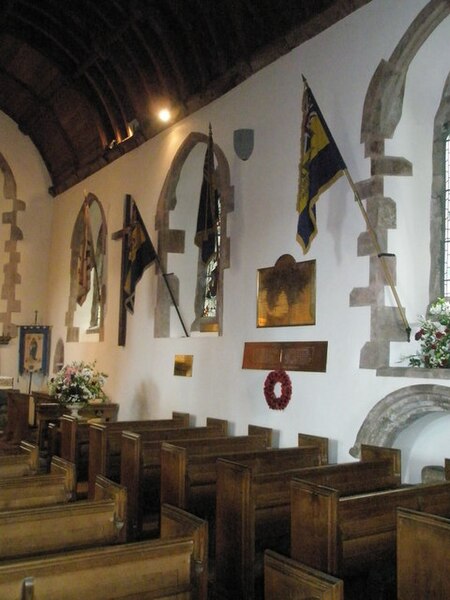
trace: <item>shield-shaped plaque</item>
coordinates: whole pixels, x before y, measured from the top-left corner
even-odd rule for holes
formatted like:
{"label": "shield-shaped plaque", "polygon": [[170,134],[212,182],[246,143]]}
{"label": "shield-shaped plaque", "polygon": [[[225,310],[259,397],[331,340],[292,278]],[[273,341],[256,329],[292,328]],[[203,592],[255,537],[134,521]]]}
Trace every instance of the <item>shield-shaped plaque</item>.
{"label": "shield-shaped plaque", "polygon": [[234,131],[234,149],[238,157],[245,161],[249,158],[252,153],[254,146],[254,129],[240,129]]}

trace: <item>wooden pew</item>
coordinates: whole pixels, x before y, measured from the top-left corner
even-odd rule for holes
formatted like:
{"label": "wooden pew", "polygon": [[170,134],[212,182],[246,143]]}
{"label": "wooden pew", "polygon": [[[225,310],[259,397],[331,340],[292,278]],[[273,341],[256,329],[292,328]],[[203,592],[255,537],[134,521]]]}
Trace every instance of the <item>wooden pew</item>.
{"label": "wooden pew", "polygon": [[450,578],[449,574],[450,556],[450,519],[432,514],[400,508],[397,511],[397,600],[450,599]]}
{"label": "wooden pew", "polygon": [[126,489],[100,476],[97,478],[96,497],[93,501],[79,501],[66,504],[26,509],[18,509],[0,512],[0,561],[15,558],[84,547],[112,544],[126,541]]}
{"label": "wooden pew", "polygon": [[266,550],[264,556],[264,600],[292,599],[299,600],[344,600],[344,584],[342,580],[314,569],[271,550]]}
{"label": "wooden pew", "polygon": [[342,578],[357,576],[376,571],[384,571],[387,578],[391,577],[395,567],[396,511],[398,507],[420,510],[446,516],[450,515],[450,481],[407,486],[394,489],[348,496],[344,497],[338,489],[315,484],[299,479],[291,482],[292,503],[291,512],[291,557],[310,566]]}
{"label": "wooden pew", "polygon": [[[121,468],[120,482],[127,488],[129,496],[129,534],[132,539],[142,535],[144,514],[147,518],[147,534],[151,535],[158,527],[158,518],[160,503],[161,460],[161,449],[165,440],[151,441],[143,440],[142,435],[131,432],[123,432],[122,437]],[[214,452],[233,452],[239,450],[243,451],[259,449],[267,449],[272,444],[272,430],[268,428],[248,425],[248,436],[215,436],[213,431],[209,437],[198,438],[194,436],[195,431],[191,430],[191,438],[175,440],[179,447],[186,448],[192,453],[203,454]]]}
{"label": "wooden pew", "polygon": [[60,553],[50,556],[0,563],[0,597],[4,600],[80,600],[109,600],[113,598],[120,600],[144,599],[163,600],[182,599],[207,600],[207,590],[204,586],[205,565],[202,561],[207,540],[207,527],[204,522],[180,510],[168,506],[162,508],[161,522],[165,533],[161,539],[106,547],[100,547]]}
{"label": "wooden pew", "polygon": [[193,575],[195,586],[195,598],[202,600],[206,600],[208,596],[208,523],[204,520],[181,509],[164,503],[161,507],[160,530],[160,539],[171,539],[183,536],[187,536],[192,537],[194,543],[193,558]]}
{"label": "wooden pew", "polygon": [[[56,454],[76,464],[78,472],[78,479],[83,482],[88,479],[88,468],[89,424],[88,420],[78,419],[70,415],[62,415],[57,424],[48,423],[48,448],[49,460]],[[166,419],[137,420],[133,421],[111,421],[102,423],[103,426],[111,431],[115,430],[120,431],[127,429],[134,430],[156,428],[183,428],[189,426],[190,417],[189,413],[172,412],[172,418]]]}
{"label": "wooden pew", "polygon": [[361,452],[361,461],[329,465],[314,466],[274,471],[243,461],[237,462],[221,458],[217,462],[216,529],[215,533],[216,549],[216,587],[222,598],[251,599],[262,595],[262,564],[263,552],[267,547],[289,556],[290,548],[291,482],[293,477],[315,480],[319,479],[331,482],[346,494],[366,489],[370,490],[397,487],[402,483],[399,471],[400,451],[388,448],[377,448],[363,445]]}
{"label": "wooden pew", "polygon": [[[121,435],[123,431],[150,432],[155,431],[164,432],[162,431],[173,432],[179,429],[192,429],[189,425],[189,415],[185,413],[173,413],[173,418],[143,421],[120,421],[113,423],[91,423],[88,427],[88,497],[92,498],[94,491],[95,479],[97,474],[101,474],[117,480],[119,476],[120,470]],[[209,426],[218,426],[219,421],[222,428],[225,421],[210,419]]]}
{"label": "wooden pew", "polygon": [[0,454],[0,479],[7,477],[12,477],[36,474],[39,472],[39,449],[37,445],[23,440],[13,454]]}
{"label": "wooden pew", "polygon": [[116,481],[120,478],[122,443],[122,435],[124,431],[138,433],[144,441],[150,443],[165,440],[215,437],[228,434],[228,421],[220,419],[207,418],[205,426],[198,427],[168,428],[159,428],[152,426],[148,428],[142,425],[127,429],[114,428],[114,430],[101,424],[91,424],[89,430],[89,497],[92,496],[95,478],[98,474],[102,474]]}
{"label": "wooden pew", "polygon": [[241,461],[253,466],[254,470],[260,472],[270,472],[326,464],[328,460],[328,439],[317,437],[314,444],[313,436],[298,435],[299,446],[290,448],[257,448],[249,451],[245,448],[213,449],[206,454],[198,454],[195,447],[180,447],[175,444],[163,443],[161,449],[161,502],[167,502],[210,520],[214,518],[216,499],[217,461],[220,457],[225,457],[229,460]]}
{"label": "wooden pew", "polygon": [[29,423],[30,405],[30,395],[22,393],[17,390],[7,390],[7,423],[4,432],[5,439],[15,444],[19,444],[23,440],[29,439],[31,431]]}
{"label": "wooden pew", "polygon": [[53,457],[49,474],[22,476],[0,479],[0,511],[22,508],[30,508],[36,506],[45,506],[66,503],[76,499],[76,474],[75,465],[58,457]]}

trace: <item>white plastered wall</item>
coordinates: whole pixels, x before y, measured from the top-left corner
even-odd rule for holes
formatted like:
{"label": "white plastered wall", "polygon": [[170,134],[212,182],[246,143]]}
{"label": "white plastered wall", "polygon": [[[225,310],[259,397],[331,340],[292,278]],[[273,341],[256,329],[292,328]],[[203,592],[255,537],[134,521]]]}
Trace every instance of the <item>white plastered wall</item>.
{"label": "white plastered wall", "polygon": [[[260,72],[221,98],[53,200],[53,223],[47,292],[48,319],[53,328],[53,347],[58,337],[65,339],[65,315],[69,290],[70,236],[86,190],[95,194],[104,207],[108,226],[107,297],[104,343],[66,343],[65,359],[96,359],[100,368],[110,374],[106,390],[112,400],[120,403],[120,418],[165,417],[173,410],[189,411],[201,425],[208,415],[230,419],[234,433],[244,433],[249,423],[274,427],[280,446],[295,445],[298,431],[331,437],[333,459],[350,460],[348,451],[367,412],[389,392],[424,380],[376,376],[375,371],[359,369],[360,350],[369,338],[369,308],[349,308],[350,290],[368,285],[368,258],[357,256],[357,238],[366,227],[345,179],[340,179],[320,200],[317,206],[319,233],[306,257],[296,241],[296,201],[301,113],[302,74],[306,75],[355,181],[369,177],[369,164],[360,141],[362,111],[367,87],[380,60],[388,58],[426,0],[375,0]],[[148,269],[138,287],[134,316],[129,317],[126,348],[117,347],[121,244],[111,240],[111,233],[121,228],[124,195],[132,194],[150,233],[156,243],[154,224],[156,205],[170,163],[183,140],[193,131],[207,132],[211,121],[214,137],[229,161],[236,208],[228,217],[228,233],[231,238],[231,268],[225,271],[223,337],[154,339],[153,334],[156,282],[154,267]],[[408,157],[413,163],[413,178],[391,179],[384,194],[394,196],[398,207],[397,229],[388,235],[398,262],[398,291],[411,322],[426,308],[429,270],[428,204],[431,186],[431,147],[434,117],[448,70],[448,44],[450,24],[447,18],[420,50],[407,78],[404,114],[388,153]],[[280,255],[289,253],[297,260],[317,260],[316,326],[256,329],[256,269],[273,265]],[[267,372],[241,369],[245,341],[328,341],[327,373],[290,372],[294,391],[288,408],[280,413],[267,408],[262,389]],[[433,437],[426,442],[426,463],[442,464],[444,456],[450,456],[446,419],[433,423]],[[255,148],[248,162],[239,161],[233,150],[233,130],[251,127],[255,132]],[[192,378],[173,376],[175,354],[193,354],[194,358]],[[413,456],[418,470],[421,440],[407,440],[408,454]],[[193,301],[181,296],[180,311],[191,315]],[[35,271],[24,283],[24,289],[35,288]],[[191,213],[196,215],[198,195],[193,194]],[[181,260],[174,256],[168,266],[175,271]],[[174,224],[186,209],[185,205],[173,217]],[[180,190],[179,202],[188,201]],[[40,235],[30,224],[31,235]],[[177,273],[183,287],[183,273]]]}
{"label": "white plastered wall", "polygon": [[[12,322],[19,325],[30,325],[36,322],[40,325],[50,325],[47,301],[51,235],[52,207],[52,199],[48,192],[50,178],[40,155],[28,136],[21,133],[16,123],[0,111],[0,151],[13,174],[16,184],[16,198],[25,203],[25,209],[17,212],[17,225],[22,232],[24,239],[17,242],[17,252],[21,255],[18,270],[19,280],[16,285],[15,296],[20,303],[20,312],[12,312]],[[18,357],[19,341],[17,336],[6,346],[0,346],[0,375],[18,377]],[[9,233],[9,227],[2,226],[1,250],[5,258],[4,244]],[[0,195],[2,205],[1,212],[10,210],[11,202],[3,197],[3,189]],[[28,389],[29,379],[20,378],[15,381],[16,386]],[[45,384],[43,378],[36,374],[35,381],[37,386]],[[6,311],[6,300],[0,298],[0,311]],[[1,286],[4,282],[3,268],[0,274]],[[0,183],[3,187],[3,176]]]}

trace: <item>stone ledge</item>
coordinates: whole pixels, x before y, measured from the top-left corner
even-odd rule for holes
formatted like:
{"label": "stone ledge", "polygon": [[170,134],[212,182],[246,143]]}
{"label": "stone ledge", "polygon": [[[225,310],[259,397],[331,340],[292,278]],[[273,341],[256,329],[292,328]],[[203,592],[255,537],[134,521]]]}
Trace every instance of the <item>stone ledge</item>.
{"label": "stone ledge", "polygon": [[413,378],[436,379],[442,380],[445,379],[450,379],[450,369],[438,368],[434,369],[430,368],[414,367],[384,367],[376,369],[376,375],[382,377],[402,377]]}

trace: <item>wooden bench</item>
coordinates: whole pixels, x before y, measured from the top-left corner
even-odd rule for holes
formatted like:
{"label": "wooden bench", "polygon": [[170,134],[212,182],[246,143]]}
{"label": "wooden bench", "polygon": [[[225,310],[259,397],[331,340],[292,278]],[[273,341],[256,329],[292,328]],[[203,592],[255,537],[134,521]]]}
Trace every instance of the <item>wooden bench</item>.
{"label": "wooden bench", "polygon": [[314,442],[311,436],[298,435],[299,446],[291,448],[258,448],[249,450],[236,447],[229,449],[212,449],[206,454],[198,454],[195,447],[181,447],[174,444],[162,443],[161,452],[161,502],[167,502],[185,509],[210,521],[214,521],[216,500],[217,460],[221,457],[225,457],[229,460],[237,460],[253,465],[255,470],[268,472],[307,466],[326,464],[328,457],[328,440],[324,438],[316,438],[316,445],[305,445]]}
{"label": "wooden bench", "polygon": [[[155,435],[163,435],[162,431],[173,432],[179,429],[192,429],[189,425],[189,415],[185,413],[173,413],[173,418],[144,421],[121,421],[114,423],[97,423],[89,424],[88,431],[88,497],[92,498],[96,475],[101,474],[118,481],[120,469],[121,435],[123,431],[150,432],[155,431],[162,432]],[[220,420],[221,426],[226,422]],[[213,426],[212,422],[208,425]]]}
{"label": "wooden bench", "polygon": [[7,421],[4,433],[4,438],[12,443],[19,444],[23,440],[29,439],[31,431],[30,422],[30,395],[22,393],[17,390],[7,390]]}
{"label": "wooden bench", "polygon": [[193,575],[195,586],[195,598],[202,600],[206,600],[208,596],[208,523],[204,520],[181,509],[164,503],[161,507],[160,526],[160,539],[169,539],[184,536],[192,537],[194,543],[193,556]]}
{"label": "wooden bench", "polygon": [[44,506],[65,503],[76,499],[76,474],[75,465],[58,457],[53,457],[49,474],[22,476],[0,479],[0,511],[22,508],[30,508],[36,506]]}
{"label": "wooden bench", "polygon": [[[48,423],[48,460],[55,454],[77,464],[78,477],[79,481],[87,481],[88,475],[89,421],[76,418],[70,415],[62,415],[57,423]],[[102,425],[111,430],[117,429],[119,432],[125,429],[156,428],[189,427],[190,415],[186,413],[172,412],[172,418],[164,419],[102,422]]]}
{"label": "wooden bench", "polygon": [[302,480],[294,480],[292,484],[291,535],[291,557],[310,566],[342,578],[371,574],[376,571],[385,573],[385,577],[394,579],[395,569],[396,513],[398,507],[420,510],[445,516],[450,514],[450,481],[407,486],[389,490],[344,497],[338,489],[319,485]]}
{"label": "wooden bench", "polygon": [[216,587],[221,597],[237,599],[249,599],[261,596],[262,589],[263,551],[268,548],[287,555],[290,551],[291,481],[295,476],[314,480],[321,479],[331,482],[346,494],[365,489],[373,490],[400,486],[399,461],[400,452],[394,449],[363,446],[361,450],[361,461],[339,464],[292,468],[276,471],[264,470],[261,466],[250,463],[232,461],[222,458],[217,461],[216,532]]}
{"label": "wooden bench", "polygon": [[264,600],[292,599],[299,600],[344,600],[344,584],[342,580],[314,569],[271,550],[266,550],[264,556]]}
{"label": "wooden bench", "polygon": [[121,456],[123,445],[122,435],[124,431],[133,432],[140,435],[141,439],[147,443],[175,439],[182,439],[215,437],[219,435],[228,435],[228,421],[212,418],[207,418],[205,427],[161,428],[140,426],[128,429],[110,429],[101,424],[92,424],[89,428],[89,495],[91,497],[95,478],[98,474],[103,474],[116,481],[120,479],[121,461]]}
{"label": "wooden bench", "polygon": [[450,599],[450,579],[448,570],[450,562],[450,519],[432,514],[400,508],[397,511],[397,554],[397,600]]}
{"label": "wooden bench", "polygon": [[97,479],[95,500],[89,501],[83,500],[61,505],[48,506],[38,508],[18,509],[0,512],[0,561],[14,558],[91,546],[119,543],[126,541],[126,489],[100,476]]}
{"label": "wooden bench", "polygon": [[22,440],[19,447],[12,454],[0,454],[0,479],[7,477],[12,477],[36,474],[39,472],[39,450],[38,445]]}
{"label": "wooden bench", "polygon": [[207,525],[199,519],[172,507],[162,507],[162,538],[143,542],[130,543],[118,546],[101,547],[60,553],[51,556],[0,563],[0,597],[4,600],[30,600],[34,599],[57,600],[105,600],[113,598],[120,600],[141,600],[146,598],[170,600],[180,599],[207,600],[207,592],[205,576],[204,549],[207,544]]}
{"label": "wooden bench", "polygon": [[[142,535],[144,514],[147,518],[147,534],[151,535],[158,527],[158,517],[160,504],[161,454],[162,446],[168,442],[163,440],[153,441],[143,440],[141,435],[131,432],[123,432],[122,437],[121,470],[120,482],[127,487],[129,495],[129,535],[134,537]],[[189,449],[190,453],[203,454],[208,454],[212,452],[231,452],[239,450],[243,451],[268,448],[272,441],[272,430],[264,427],[248,425],[248,436],[215,436],[213,431],[209,437],[198,438],[194,437],[192,429],[190,438],[176,440],[178,447]],[[181,508],[185,507],[174,503]]]}

